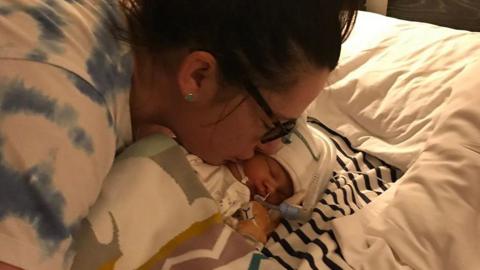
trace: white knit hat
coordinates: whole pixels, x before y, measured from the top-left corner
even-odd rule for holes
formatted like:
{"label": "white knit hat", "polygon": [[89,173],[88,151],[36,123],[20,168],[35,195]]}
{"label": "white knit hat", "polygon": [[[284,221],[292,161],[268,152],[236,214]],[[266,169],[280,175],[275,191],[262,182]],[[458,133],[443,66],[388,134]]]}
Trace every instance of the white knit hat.
{"label": "white knit hat", "polygon": [[287,171],[290,175],[293,182],[294,189],[294,193],[297,193],[301,191],[306,191],[309,186],[314,173],[315,173],[318,168],[318,161],[314,160],[313,155],[319,158],[319,151],[310,130],[307,128],[306,119],[301,118],[297,120],[296,129],[290,136],[291,143],[284,146],[275,154],[271,156],[278,161]]}

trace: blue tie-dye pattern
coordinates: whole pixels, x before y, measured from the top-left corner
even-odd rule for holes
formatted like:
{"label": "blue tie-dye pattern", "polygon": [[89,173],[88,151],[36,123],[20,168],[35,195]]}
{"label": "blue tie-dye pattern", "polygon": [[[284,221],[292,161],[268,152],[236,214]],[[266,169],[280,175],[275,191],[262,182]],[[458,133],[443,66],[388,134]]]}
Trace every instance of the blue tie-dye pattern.
{"label": "blue tie-dye pattern", "polygon": [[78,128],[71,128],[68,133],[69,137],[73,142],[76,146],[78,146],[83,149],[88,153],[93,153],[93,145],[92,141],[88,135],[89,134],[86,134],[85,130],[77,127]]}
{"label": "blue tie-dye pattern", "polygon": [[8,15],[12,13],[12,9],[7,7],[0,7],[0,16],[4,16]]}
{"label": "blue tie-dye pattern", "polygon": [[65,2],[71,3],[74,4],[72,3],[84,4],[84,0],[65,0]]}
{"label": "blue tie-dye pattern", "polygon": [[72,106],[68,105],[65,105],[61,106],[57,106],[55,110],[55,113],[54,120],[59,126],[63,127],[67,127],[75,124],[78,118],[78,114],[74,108]]}
{"label": "blue tie-dye pattern", "polygon": [[23,171],[17,171],[9,167],[0,155],[0,221],[10,216],[21,218],[30,223],[36,230],[43,246],[48,255],[53,254],[58,247],[59,243],[67,238],[70,234],[70,230],[63,222],[63,210],[65,201],[61,193],[57,192],[52,183],[52,179],[53,171],[52,166],[48,163],[37,165]]}
{"label": "blue tie-dye pattern", "polygon": [[37,91],[32,89],[27,89],[24,85],[23,81],[16,81],[1,88],[1,90],[4,94],[1,106],[1,111],[9,113],[16,113],[23,112],[28,113],[39,114],[43,116],[48,119],[53,120],[55,115],[56,102]]}
{"label": "blue tie-dye pattern", "polygon": [[37,23],[41,32],[39,39],[40,45],[44,45],[53,52],[58,53],[63,53],[62,43],[65,37],[65,35],[61,27],[66,25],[65,21],[49,6],[40,6],[38,7],[24,7],[23,11],[31,16]]}
{"label": "blue tie-dye pattern", "polygon": [[37,23],[40,31],[40,35],[38,43],[38,47],[26,55],[27,59],[39,61],[46,61],[48,57],[44,50],[54,53],[59,54],[64,52],[63,43],[65,35],[62,29],[66,24],[63,18],[53,9],[56,5],[56,1],[51,0],[47,0],[42,6],[32,6],[14,5],[7,7],[0,7],[0,15],[7,16],[15,12],[24,12],[34,19]]}
{"label": "blue tie-dye pattern", "polygon": [[[111,32],[111,25],[123,25],[119,17],[121,12],[116,1],[110,1],[106,0],[99,3],[102,16],[100,17],[94,32],[96,40],[89,56],[86,61],[87,71],[92,80],[94,87],[78,76],[70,73],[68,77],[79,91],[84,94],[97,104],[106,104],[106,99],[113,100],[116,92],[123,91],[129,91],[131,86],[131,79],[133,71],[133,57],[132,53],[128,51],[124,51],[120,43],[116,40]],[[37,21],[41,33],[37,48],[32,50],[26,56],[27,59],[41,62],[47,62],[49,52],[61,53],[63,51],[62,46],[65,35],[61,27],[66,25],[59,12],[54,12],[59,2],[55,0],[45,0],[43,5],[33,7],[17,6],[14,11],[22,11],[28,14]],[[111,114],[107,113],[109,125],[113,126],[114,121]],[[64,0],[72,4],[76,3],[83,4],[83,0]],[[4,12],[10,14],[13,10],[4,8]]]}
{"label": "blue tie-dye pattern", "polygon": [[[22,218],[31,223],[33,228],[37,231],[42,250],[53,254],[61,241],[67,239],[73,227],[62,223],[65,200],[60,192],[56,190],[52,181],[53,173],[49,162],[17,171],[2,160],[1,137],[0,138],[0,223],[4,219],[12,216]],[[0,74],[0,121],[9,114],[17,113],[37,115],[45,118],[65,129],[67,134],[73,145],[87,152],[93,153],[95,149],[89,135],[82,128],[78,127],[78,114],[74,107],[68,105],[62,105],[55,99],[43,94],[36,88],[27,88],[22,81],[5,81]],[[16,1],[7,7],[0,6],[0,19],[13,13],[25,13],[18,15],[31,17],[35,20],[40,36],[38,42],[29,48],[36,48],[26,53],[27,59],[42,62],[48,62],[50,53],[61,53],[69,47],[64,47],[64,37],[69,34],[64,27],[69,19],[65,14],[65,6],[60,4],[62,0],[44,0],[38,7],[32,7],[28,1],[28,7],[23,5]],[[121,89],[129,90],[133,59],[129,54],[125,54],[118,49],[112,53],[108,53],[107,57],[114,65],[104,74],[111,74],[112,80],[112,88],[101,90],[111,97]],[[70,78],[71,82],[84,94],[94,102],[105,104],[104,98],[93,86],[85,81],[78,81],[79,77],[75,74],[75,79]],[[104,104],[106,115],[109,125],[113,127],[114,119]],[[63,0],[72,5],[81,5],[86,2],[82,0]],[[16,96],[9,92],[18,90],[25,94]],[[18,103],[12,103],[4,100],[14,100],[20,98]],[[35,180],[33,184],[26,181],[33,176]],[[101,45],[95,44],[97,50],[101,51]],[[103,33],[109,35],[109,31],[105,28]],[[32,98],[28,99],[28,93],[33,93]],[[71,256],[71,252],[67,252],[66,257]],[[32,104],[32,109],[25,108]],[[97,37],[102,36],[98,30]],[[94,55],[92,50],[90,60]],[[99,23],[98,28],[103,26]],[[108,28],[108,24],[103,27]]]}
{"label": "blue tie-dye pattern", "polygon": [[121,47],[121,44],[116,40],[111,32],[110,26],[122,24],[118,17],[121,11],[118,6],[110,1],[103,1],[101,4],[102,17],[97,24],[94,34],[96,39],[96,45],[92,50],[91,54],[87,61],[87,66],[88,72],[92,79],[97,89],[107,98],[113,95],[118,91],[125,91],[130,89],[133,66],[133,61],[131,52],[124,52]]}
{"label": "blue tie-dye pattern", "polygon": [[9,81],[0,84],[0,92],[3,96],[1,103],[0,108],[3,113],[27,113],[40,115],[55,123],[60,126],[68,129],[68,134],[71,141],[74,146],[85,151],[89,155],[94,154],[94,145],[90,135],[87,134],[83,128],[77,126],[77,121],[78,117],[77,113],[71,105],[60,105],[53,99],[43,94],[39,91],[33,88],[27,88],[22,81],[15,80],[13,81]]}
{"label": "blue tie-dye pattern", "polygon": [[52,7],[56,7],[58,3],[58,0],[43,0],[45,4],[50,6]]}
{"label": "blue tie-dye pattern", "polygon": [[[68,71],[67,72],[67,76],[72,83],[74,84],[77,89],[91,100],[96,103],[103,106],[106,106],[105,98],[100,94],[98,92],[92,85],[82,78],[75,74]],[[107,108],[106,112],[106,116],[108,121],[109,128],[113,126],[113,118],[109,110]]]}
{"label": "blue tie-dye pattern", "polygon": [[26,55],[27,59],[34,61],[43,62],[47,61],[48,57],[46,53],[42,50],[38,49],[33,49],[27,56]]}
{"label": "blue tie-dye pattern", "polygon": [[114,122],[112,115],[109,111],[105,112],[107,113],[107,118],[109,127],[112,127]]}
{"label": "blue tie-dye pattern", "polygon": [[75,74],[67,71],[67,75],[68,79],[72,82],[79,91],[86,96],[91,100],[96,103],[100,105],[105,105],[105,98],[89,83],[82,78]]}

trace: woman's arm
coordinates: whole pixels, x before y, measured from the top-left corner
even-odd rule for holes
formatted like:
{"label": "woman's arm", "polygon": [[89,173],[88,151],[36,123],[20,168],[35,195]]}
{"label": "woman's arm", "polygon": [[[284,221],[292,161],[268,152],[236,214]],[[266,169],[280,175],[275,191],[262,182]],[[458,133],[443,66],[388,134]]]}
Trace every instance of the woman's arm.
{"label": "woman's arm", "polygon": [[[2,92],[0,99],[0,184],[0,261],[15,262],[17,267],[28,269],[59,269],[71,259],[67,255],[72,241],[72,231],[77,223],[85,216],[99,194],[104,178],[110,168],[115,152],[115,136],[113,127],[109,123],[106,106],[84,93],[90,90],[92,95],[97,94],[93,88],[79,90],[73,76],[62,69],[39,63],[23,61],[3,60],[0,66],[0,88]],[[3,263],[2,268],[10,267]]]}

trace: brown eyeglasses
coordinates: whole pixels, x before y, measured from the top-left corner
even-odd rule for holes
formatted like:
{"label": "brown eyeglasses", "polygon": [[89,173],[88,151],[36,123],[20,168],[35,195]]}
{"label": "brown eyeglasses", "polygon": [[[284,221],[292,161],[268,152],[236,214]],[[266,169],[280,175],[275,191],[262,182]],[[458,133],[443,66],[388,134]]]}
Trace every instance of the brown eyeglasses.
{"label": "brown eyeglasses", "polygon": [[[246,89],[249,94],[270,119],[275,127],[270,128],[261,138],[261,143],[264,144],[275,140],[279,138],[287,138],[296,126],[296,119],[291,119],[284,122],[280,122],[275,116],[271,108],[261,94],[257,87],[249,81],[246,85]],[[286,141],[288,142],[288,138]],[[282,140],[284,143],[286,142]]]}

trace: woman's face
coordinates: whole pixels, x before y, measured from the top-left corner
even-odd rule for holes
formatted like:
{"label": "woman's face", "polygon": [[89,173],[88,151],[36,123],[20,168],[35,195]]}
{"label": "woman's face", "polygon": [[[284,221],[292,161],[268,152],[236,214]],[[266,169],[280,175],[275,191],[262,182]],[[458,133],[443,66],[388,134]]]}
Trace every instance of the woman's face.
{"label": "woman's face", "polygon": [[[278,140],[265,144],[260,143],[261,136],[267,131],[266,126],[271,126],[271,121],[259,105],[243,90],[234,98],[222,102],[216,101],[203,106],[197,105],[196,110],[192,110],[187,116],[182,117],[184,123],[179,123],[175,132],[180,143],[190,152],[198,156],[210,164],[222,164],[227,161],[237,161],[251,158],[257,150],[269,154],[276,152],[281,144]],[[301,75],[297,84],[290,89],[280,92],[269,91],[265,89],[259,89],[262,95],[272,109],[276,117],[281,121],[298,118],[323,88],[329,73],[327,68],[310,73]]]}

